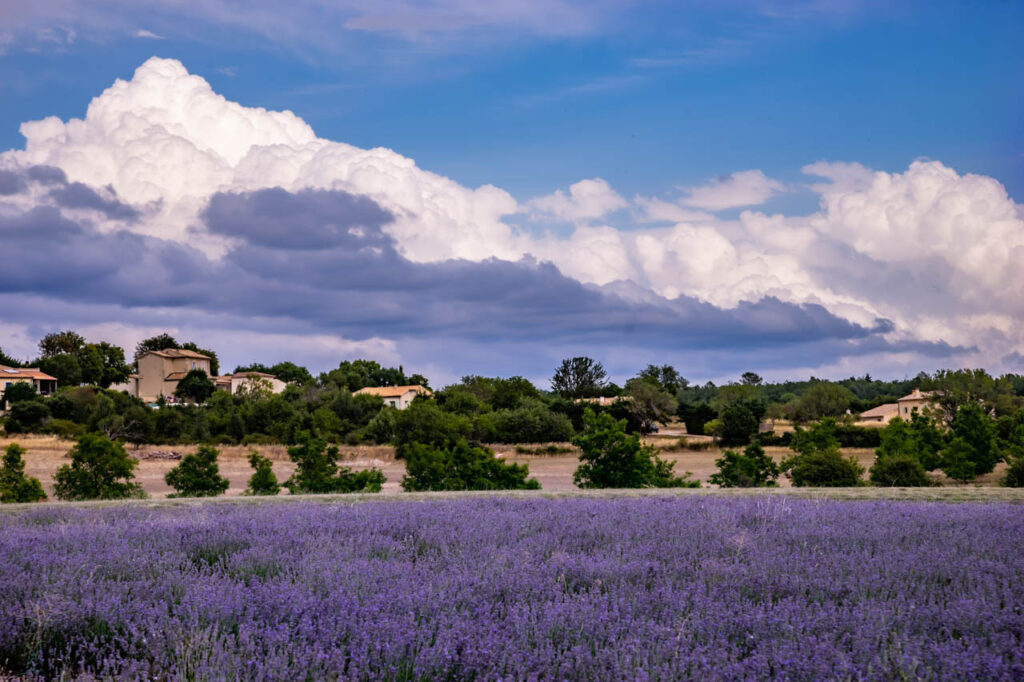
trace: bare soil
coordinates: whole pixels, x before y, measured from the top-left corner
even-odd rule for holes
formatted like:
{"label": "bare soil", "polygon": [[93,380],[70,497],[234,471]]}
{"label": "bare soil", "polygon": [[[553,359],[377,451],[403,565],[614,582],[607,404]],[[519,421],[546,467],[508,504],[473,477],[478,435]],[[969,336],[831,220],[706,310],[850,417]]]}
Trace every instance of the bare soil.
{"label": "bare soil", "polygon": [[[254,450],[274,461],[274,470],[281,483],[290,476],[296,466],[289,460],[286,445],[261,445],[257,446],[218,446],[220,472],[231,481],[227,496],[238,496],[244,491],[252,471],[247,461],[250,452]],[[578,461],[578,453],[551,455],[525,455],[516,453],[516,445],[491,445],[497,455],[509,461],[528,464],[532,475],[538,479],[543,491],[551,493],[569,493],[578,490],[572,480]],[[26,448],[26,474],[39,478],[48,494],[53,495],[53,476],[59,467],[69,462],[68,453],[74,443],[51,436],[21,435],[15,437],[0,438],[0,448],[14,441]],[[179,462],[171,456],[196,452],[196,446],[145,445],[137,449],[129,448],[129,453],[140,460],[135,476],[150,497],[161,498],[174,491],[164,481],[164,475]],[[383,493],[399,493],[405,469],[402,460],[396,460],[392,446],[340,446],[339,464],[358,470],[374,467],[380,469],[387,478]],[[662,450],[658,456],[674,463],[677,474],[691,471],[692,477],[706,486],[708,478],[717,471],[715,460],[722,456],[721,448],[700,451],[680,450]],[[983,476],[968,486],[957,485],[938,472],[933,475],[940,486],[964,490],[996,487],[1006,465],[1000,464],[994,473]],[[872,449],[845,449],[844,454],[855,456],[862,466],[869,468],[875,459]],[[791,452],[787,448],[769,447],[765,451],[778,461]],[[655,437],[647,440],[657,447],[674,447],[671,440]],[[779,480],[780,488],[790,488],[790,482],[783,477]],[[536,443],[521,447],[536,448]],[[568,444],[555,444],[564,447]]]}

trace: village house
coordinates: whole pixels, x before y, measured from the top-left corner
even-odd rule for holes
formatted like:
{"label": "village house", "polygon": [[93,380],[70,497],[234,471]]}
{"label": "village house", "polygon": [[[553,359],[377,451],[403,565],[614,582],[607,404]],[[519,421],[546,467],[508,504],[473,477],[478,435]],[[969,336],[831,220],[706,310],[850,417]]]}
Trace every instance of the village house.
{"label": "village house", "polygon": [[119,390],[125,390],[146,402],[154,402],[161,396],[172,397],[179,383],[191,370],[200,370],[210,376],[210,357],[194,351],[181,349],[166,349],[158,351],[149,351],[138,357],[138,371],[128,383],[114,387]]}
{"label": "village house", "polygon": [[233,395],[243,388],[256,384],[263,384],[274,394],[278,394],[284,391],[287,384],[273,375],[262,372],[250,371],[228,375],[213,377],[216,388],[229,391]]}
{"label": "village house", "polygon": [[906,421],[910,420],[915,409],[923,414],[926,408],[930,407],[935,398],[935,391],[923,391],[915,388],[911,393],[901,398],[895,403],[887,403],[862,413],[859,416],[858,423],[871,424],[887,424],[897,416]]}
{"label": "village house", "polygon": [[899,407],[897,403],[887,403],[863,412],[859,416],[858,421],[862,423],[871,423],[886,424],[898,415]]}
{"label": "village house", "polygon": [[38,394],[46,396],[56,392],[57,384],[57,379],[41,371],[37,368],[16,368],[0,365],[0,388],[4,390],[16,383],[30,383]]}
{"label": "village house", "polygon": [[432,392],[428,389],[420,385],[410,385],[406,386],[378,387],[368,387],[357,390],[354,394],[375,395],[383,399],[385,405],[399,409],[404,409],[409,406],[417,395],[432,396]]}

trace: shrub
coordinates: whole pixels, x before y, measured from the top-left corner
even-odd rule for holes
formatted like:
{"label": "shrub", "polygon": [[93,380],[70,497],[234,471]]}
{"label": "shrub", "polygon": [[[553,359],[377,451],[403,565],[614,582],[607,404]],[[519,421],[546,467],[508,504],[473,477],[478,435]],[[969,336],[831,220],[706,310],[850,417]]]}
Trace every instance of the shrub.
{"label": "shrub", "polygon": [[852,457],[842,457],[839,448],[839,442],[835,435],[836,422],[833,418],[825,418],[808,429],[797,428],[792,438],[791,449],[796,453],[783,461],[781,470],[787,472],[795,486],[840,487],[859,485],[865,469]]}
{"label": "shrub", "polygon": [[197,369],[193,369],[186,374],[179,382],[175,390],[175,396],[182,400],[202,403],[213,394],[216,389],[214,384],[204,370]]}
{"label": "shrub", "polygon": [[540,443],[569,441],[573,434],[572,424],[568,417],[563,414],[553,413],[540,400],[524,398],[519,408],[508,410],[500,410],[493,414],[495,430],[495,441],[502,443]]}
{"label": "shrub", "polygon": [[710,477],[709,482],[724,487],[769,487],[777,485],[776,480],[779,474],[779,467],[773,459],[765,454],[763,447],[759,443],[755,442],[747,446],[742,454],[729,450],[725,451],[722,458],[716,460],[715,464],[719,468],[719,472]]}
{"label": "shrub", "polygon": [[5,428],[8,433],[22,433],[39,431],[50,416],[50,411],[46,404],[39,401],[33,400],[14,403],[9,410]]}
{"label": "shrub", "polygon": [[85,426],[66,419],[51,419],[45,426],[44,431],[66,440],[76,440],[82,436],[86,431]]}
{"label": "shrub", "polygon": [[280,490],[277,478],[272,469],[272,462],[269,458],[262,456],[256,451],[252,451],[249,456],[249,464],[255,471],[249,480],[245,495],[278,495]]}
{"label": "shrub", "polygon": [[393,443],[396,447],[396,457],[403,458],[407,449],[413,444],[417,443],[448,447],[467,435],[472,427],[470,419],[462,415],[444,412],[433,401],[425,400],[414,401],[407,409],[393,411],[394,425]]}
{"label": "shrub", "polygon": [[166,473],[165,482],[177,491],[168,497],[210,497],[222,494],[229,488],[229,481],[220,475],[217,461],[218,451],[212,445],[200,445],[196,453],[186,455],[178,465]]}
{"label": "shrub", "polygon": [[1002,484],[1007,487],[1024,487],[1024,457],[1015,457],[1009,461],[1009,466],[1003,479]]}
{"label": "shrub", "polygon": [[0,503],[22,503],[42,501],[46,499],[46,495],[39,480],[33,477],[27,477],[24,472],[25,464],[23,457],[26,450],[17,443],[11,443],[6,447],[0,471]]}
{"label": "shrub", "polygon": [[12,406],[17,403],[25,401],[37,401],[40,397],[36,392],[34,386],[28,382],[15,382],[5,388],[2,395],[2,403],[8,407]]}
{"label": "shrub", "polygon": [[996,443],[994,423],[987,413],[977,404],[972,402],[961,407],[956,414],[951,431],[951,439],[941,455],[941,468],[949,477],[962,482],[973,480],[978,475],[990,473],[1001,458]]}
{"label": "shrub", "polygon": [[140,484],[134,481],[134,471],[139,461],[128,456],[122,444],[96,434],[84,434],[70,451],[71,463],[60,467],[54,476],[56,497],[63,500],[118,499],[145,497]]}
{"label": "shrub", "polygon": [[893,455],[885,457],[879,457],[871,468],[869,474],[870,481],[875,486],[898,487],[918,487],[931,485],[931,482],[921,462],[916,456],[904,455]]}
{"label": "shrub", "polygon": [[284,484],[292,494],[309,494],[364,492],[379,492],[386,479],[380,470],[375,469],[353,472],[345,467],[338,467],[336,463],[338,452],[337,446],[328,446],[323,439],[311,436],[308,432],[302,432],[297,436],[298,444],[288,449],[289,456],[297,465],[297,469]]}
{"label": "shrub", "polygon": [[573,438],[572,442],[581,449],[580,464],[574,474],[575,485],[585,488],[695,487],[699,487],[699,482],[686,480],[688,475],[681,477],[673,476],[673,463],[657,458],[654,447],[642,445],[639,436],[627,434],[625,420],[616,421],[609,413],[596,414],[588,408],[584,413],[584,431]]}
{"label": "shrub", "polygon": [[721,422],[721,442],[728,446],[745,445],[758,433],[759,419],[757,414],[746,401],[740,400],[732,403],[724,409],[720,418]]}
{"label": "shrub", "polygon": [[882,429],[874,428],[842,425],[838,425],[835,429],[835,436],[843,448],[875,448],[879,446],[881,442],[881,433]]}
{"label": "shrub", "polygon": [[490,449],[460,439],[450,446],[439,446],[417,443],[411,444],[406,451],[406,474],[403,478],[402,486],[405,491],[492,490],[540,489],[537,479],[528,479],[529,473],[528,466],[505,462],[495,456]]}

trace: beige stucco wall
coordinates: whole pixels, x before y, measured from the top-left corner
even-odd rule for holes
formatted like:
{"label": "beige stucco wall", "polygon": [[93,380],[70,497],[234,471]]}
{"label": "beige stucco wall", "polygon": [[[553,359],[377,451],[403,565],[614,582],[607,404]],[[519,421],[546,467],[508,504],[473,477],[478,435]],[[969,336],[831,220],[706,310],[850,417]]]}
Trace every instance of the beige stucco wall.
{"label": "beige stucco wall", "polygon": [[138,358],[138,373],[140,377],[138,384],[138,397],[147,402],[154,401],[161,395],[168,396],[172,395],[177,386],[178,381],[165,381],[165,377],[174,372],[187,372],[193,369],[200,369],[209,375],[209,360],[184,357],[176,358],[169,358],[151,353]]}

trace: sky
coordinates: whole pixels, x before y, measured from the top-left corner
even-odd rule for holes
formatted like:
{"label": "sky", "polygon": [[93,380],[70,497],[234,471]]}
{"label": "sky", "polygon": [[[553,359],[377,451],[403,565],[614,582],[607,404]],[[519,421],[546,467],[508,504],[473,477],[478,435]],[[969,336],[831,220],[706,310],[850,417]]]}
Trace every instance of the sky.
{"label": "sky", "polygon": [[407,368],[442,386],[466,374],[523,375],[544,386],[561,358],[584,354],[600,360],[619,383],[649,363],[674,365],[691,381],[731,381],[748,369],[771,379],[864,375],[899,378],[950,366],[1024,372],[1024,59],[1024,4],[1015,2],[719,1],[434,0],[246,2],[0,0],[0,349],[28,359],[42,334],[68,328],[127,347],[164,330],[219,352],[224,366],[290,360],[320,371],[360,356]]}

